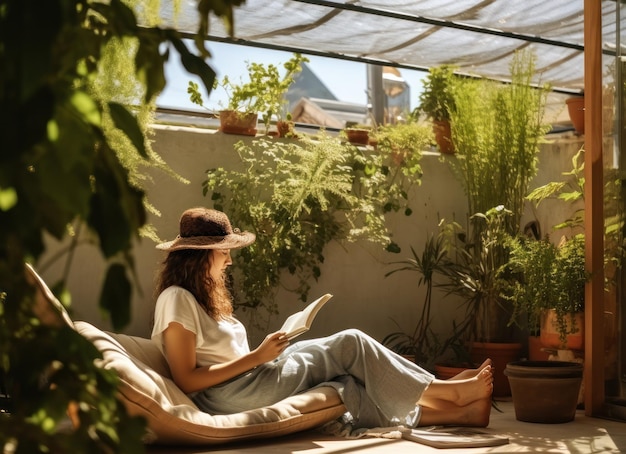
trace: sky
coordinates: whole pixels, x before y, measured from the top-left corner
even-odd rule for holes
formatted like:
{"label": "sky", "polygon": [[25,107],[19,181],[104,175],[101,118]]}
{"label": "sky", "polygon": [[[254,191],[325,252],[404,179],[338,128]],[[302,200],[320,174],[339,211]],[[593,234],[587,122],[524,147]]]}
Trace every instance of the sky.
{"label": "sky", "polygon": [[[336,97],[341,101],[367,105],[366,87],[367,83],[366,65],[349,61],[313,56],[306,56],[310,59],[309,67]],[[220,79],[226,74],[233,80],[246,79],[246,62],[273,63],[282,69],[282,64],[291,57],[291,53],[251,47],[225,44],[216,42],[208,42],[207,46],[213,57],[209,62]],[[201,108],[191,102],[187,93],[189,79],[199,83],[198,79],[187,74],[180,64],[177,54],[173,52],[166,66],[166,72],[167,84],[157,101],[159,106],[189,110],[197,110]],[[421,79],[425,73],[419,71],[401,70],[402,75],[411,87],[411,108],[416,107],[421,89]],[[222,90],[218,88],[212,92],[209,98],[204,97],[204,105],[211,109],[218,109],[220,100],[225,103],[226,98]]]}

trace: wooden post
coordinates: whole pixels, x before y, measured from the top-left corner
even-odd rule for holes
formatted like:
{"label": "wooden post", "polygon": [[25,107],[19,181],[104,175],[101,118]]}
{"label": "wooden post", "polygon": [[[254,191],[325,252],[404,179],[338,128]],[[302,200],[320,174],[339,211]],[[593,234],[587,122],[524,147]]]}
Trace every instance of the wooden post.
{"label": "wooden post", "polygon": [[604,351],[603,324],[604,302],[603,297],[604,276],[603,251],[604,245],[603,177],[602,122],[602,31],[601,0],[584,0],[584,68],[585,122],[585,205],[586,266],[592,277],[586,286],[585,301],[585,349],[584,378],[585,388],[584,395],[585,413],[589,416],[596,416],[600,414],[605,400],[604,379]]}

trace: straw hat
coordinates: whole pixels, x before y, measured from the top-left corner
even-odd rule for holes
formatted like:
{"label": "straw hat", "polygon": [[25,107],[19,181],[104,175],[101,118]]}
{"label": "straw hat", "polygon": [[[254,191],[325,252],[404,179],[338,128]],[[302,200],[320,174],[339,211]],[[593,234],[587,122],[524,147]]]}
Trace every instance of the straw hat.
{"label": "straw hat", "polygon": [[255,234],[248,232],[242,232],[238,229],[233,229],[227,216],[222,212],[216,210],[199,207],[186,210],[180,218],[180,233],[174,240],[159,244],[156,248],[166,251],[173,251],[187,249],[230,249],[241,248],[249,245],[255,241]]}

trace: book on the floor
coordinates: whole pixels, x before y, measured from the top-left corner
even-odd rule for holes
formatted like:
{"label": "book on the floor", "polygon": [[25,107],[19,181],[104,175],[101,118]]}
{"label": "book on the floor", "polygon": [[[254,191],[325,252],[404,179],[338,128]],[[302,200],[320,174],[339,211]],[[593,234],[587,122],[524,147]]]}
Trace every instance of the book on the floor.
{"label": "book on the floor", "polygon": [[478,429],[463,427],[450,427],[435,426],[403,431],[403,438],[412,441],[437,448],[461,448],[497,446],[510,443],[508,437],[489,433]]}
{"label": "book on the floor", "polygon": [[304,309],[289,316],[285,321],[279,331],[283,331],[286,333],[286,337],[290,340],[309,330],[314,319],[320,309],[332,296],[331,294],[325,294],[311,303]]}

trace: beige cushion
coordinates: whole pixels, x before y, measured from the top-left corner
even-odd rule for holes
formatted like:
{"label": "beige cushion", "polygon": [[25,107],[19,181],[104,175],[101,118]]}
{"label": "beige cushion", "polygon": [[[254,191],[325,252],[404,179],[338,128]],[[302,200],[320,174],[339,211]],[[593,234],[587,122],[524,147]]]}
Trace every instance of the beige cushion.
{"label": "beige cushion", "polygon": [[119,393],[130,414],[146,417],[149,430],[145,441],[167,444],[217,444],[242,440],[273,437],[313,428],[340,416],[347,411],[333,387],[321,387],[283,400],[271,406],[229,415],[213,415],[200,411],[195,405],[172,381],[166,360],[154,343],[145,338],[104,332],[84,321],[73,321],[63,306],[54,296],[44,281],[28,263],[25,268],[27,280],[37,289],[35,297],[35,313],[45,324],[57,326],[67,323],[93,343],[103,356],[101,363],[103,368],[116,370],[120,380]]}
{"label": "beige cushion", "polygon": [[290,397],[271,406],[229,415],[213,415],[200,411],[195,405],[171,380],[166,361],[154,343],[144,338],[103,332],[87,322],[75,321],[75,328],[84,336],[93,342],[103,355],[102,367],[109,369],[115,369],[121,379],[120,394],[130,413],[147,417],[150,432],[147,441],[152,442],[180,444],[215,444],[255,438],[273,437],[312,428],[341,416],[346,410],[333,387],[325,387],[308,391],[300,395]]}

